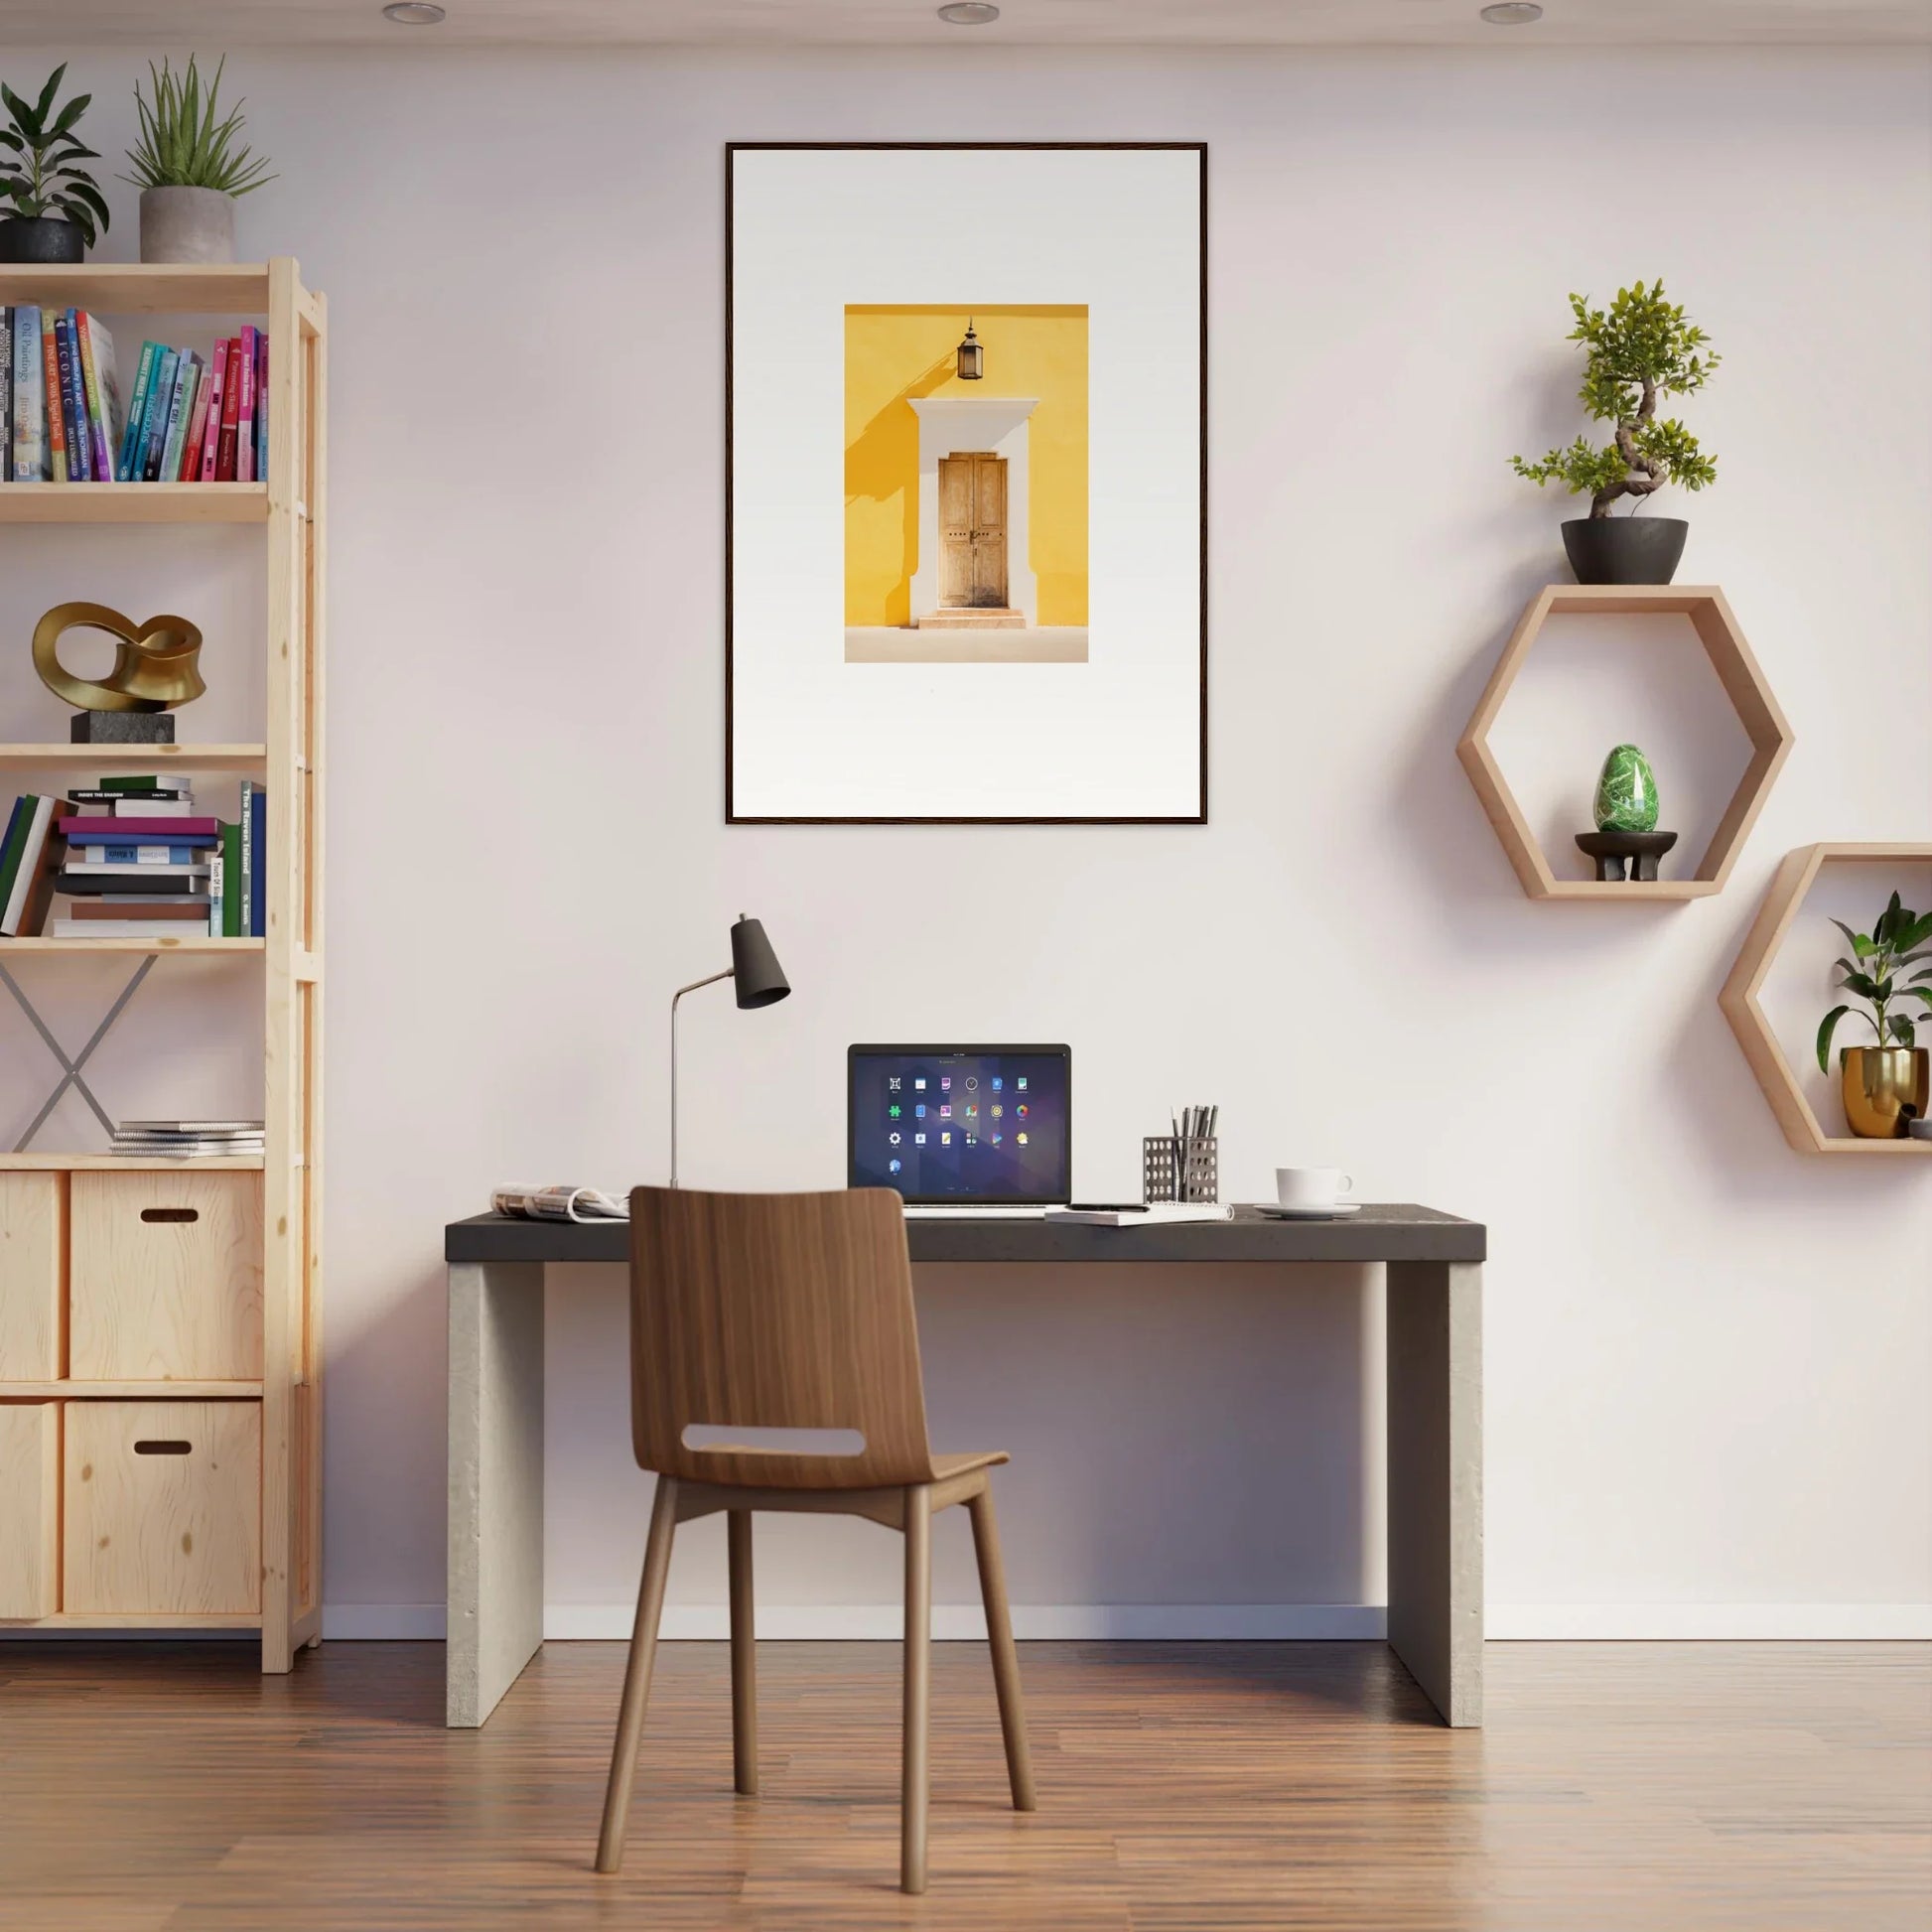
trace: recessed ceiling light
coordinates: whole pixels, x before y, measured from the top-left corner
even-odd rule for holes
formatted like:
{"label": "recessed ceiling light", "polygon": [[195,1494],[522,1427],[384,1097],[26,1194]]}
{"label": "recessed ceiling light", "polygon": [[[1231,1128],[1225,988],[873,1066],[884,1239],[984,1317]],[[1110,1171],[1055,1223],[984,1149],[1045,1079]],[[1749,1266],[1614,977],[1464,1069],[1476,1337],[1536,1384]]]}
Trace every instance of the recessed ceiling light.
{"label": "recessed ceiling light", "polygon": [[941,5],[937,10],[938,18],[948,24],[963,26],[978,26],[991,24],[1000,17],[1000,8],[989,0],[949,0],[949,4]]}
{"label": "recessed ceiling light", "polygon": [[393,23],[411,26],[430,26],[442,23],[446,17],[446,9],[430,0],[393,0],[382,8],[383,16]]}
{"label": "recessed ceiling light", "polygon": [[1532,24],[1543,17],[1544,8],[1534,0],[1496,0],[1495,4],[1483,6],[1480,10],[1480,18],[1487,23],[1500,26],[1512,26]]}

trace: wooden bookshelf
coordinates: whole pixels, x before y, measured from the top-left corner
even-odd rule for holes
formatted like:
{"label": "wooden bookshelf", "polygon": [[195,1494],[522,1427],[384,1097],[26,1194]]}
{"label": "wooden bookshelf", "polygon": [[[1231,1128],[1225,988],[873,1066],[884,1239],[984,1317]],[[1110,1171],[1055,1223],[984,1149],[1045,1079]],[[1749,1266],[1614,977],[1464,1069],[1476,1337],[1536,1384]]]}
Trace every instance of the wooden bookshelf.
{"label": "wooden bookshelf", "polygon": [[[181,523],[252,526],[265,546],[267,601],[258,641],[266,668],[266,720],[261,743],[114,747],[47,743],[0,745],[0,769],[83,773],[163,767],[259,776],[268,791],[265,938],[0,939],[0,958],[23,974],[58,974],[64,960],[82,953],[239,955],[261,964],[235,1014],[248,1014],[261,1035],[265,1155],[187,1161],[32,1151],[0,1155],[0,1212],[20,1216],[18,1252],[40,1253],[44,1270],[10,1274],[0,1292],[41,1297],[14,1330],[46,1337],[35,1373],[0,1369],[0,1421],[32,1404],[58,1404],[62,1442],[89,1404],[184,1404],[183,1417],[260,1417],[259,1610],[221,1602],[188,1555],[172,1580],[177,1601],[77,1610],[67,1607],[72,1570],[55,1521],[44,1539],[57,1573],[37,1615],[0,1614],[0,1624],[36,1628],[259,1630],[263,1671],[287,1672],[298,1649],[321,1639],[322,1173],[321,1170],[323,768],[327,317],[325,299],[303,287],[294,260],[207,268],[110,265],[0,268],[0,304],[85,307],[112,324],[131,318],[203,319],[218,335],[251,320],[269,331],[267,479],[251,484],[0,484],[0,525]],[[81,1380],[68,1375],[69,1311],[77,1280],[73,1218],[148,1197],[171,1173],[194,1177],[260,1221],[260,1376],[196,1376],[191,1363],[167,1380]],[[0,1603],[6,1600],[10,1552],[0,1548]],[[13,541],[0,526],[0,570]],[[116,328],[138,343],[142,324]],[[11,675],[27,675],[24,651]]]}
{"label": "wooden bookshelf", "polygon": [[266,484],[222,483],[0,483],[0,524],[178,523],[263,523],[270,514],[269,492]]}

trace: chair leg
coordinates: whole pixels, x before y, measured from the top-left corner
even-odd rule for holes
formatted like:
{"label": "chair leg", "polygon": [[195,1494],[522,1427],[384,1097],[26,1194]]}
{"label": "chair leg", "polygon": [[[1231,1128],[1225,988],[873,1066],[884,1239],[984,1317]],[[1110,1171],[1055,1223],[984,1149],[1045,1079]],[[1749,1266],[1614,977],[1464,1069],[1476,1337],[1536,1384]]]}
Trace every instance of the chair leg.
{"label": "chair leg", "polygon": [[990,1487],[968,1499],[1014,1809],[1026,1812],[1036,1810],[1036,1805],[1016,1649],[1012,1633],[1005,1576]]}
{"label": "chair leg", "polygon": [[735,1789],[741,1795],[757,1795],[759,1788],[753,1551],[753,1516],[750,1510],[728,1511],[728,1540],[734,1770]]}
{"label": "chair leg", "polygon": [[677,1482],[659,1474],[649,1531],[596,1862],[596,1870],[610,1874],[620,1869],[637,1751],[644,1718],[676,1521]]}
{"label": "chair leg", "polygon": [[901,1891],[921,1895],[926,1888],[929,1770],[931,1533],[930,1486],[910,1484],[904,1492],[904,1681],[901,1811]]}

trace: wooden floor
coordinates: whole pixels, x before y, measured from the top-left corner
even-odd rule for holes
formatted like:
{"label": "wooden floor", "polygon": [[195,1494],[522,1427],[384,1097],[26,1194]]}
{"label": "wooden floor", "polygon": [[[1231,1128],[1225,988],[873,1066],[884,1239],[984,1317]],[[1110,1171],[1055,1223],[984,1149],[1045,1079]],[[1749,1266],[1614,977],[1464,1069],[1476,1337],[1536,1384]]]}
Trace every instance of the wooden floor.
{"label": "wooden floor", "polygon": [[771,1644],[760,1655],[763,1796],[732,1795],[726,1648],[678,1643],[661,1649],[624,1873],[599,1880],[590,1868],[623,1657],[619,1645],[558,1644],[541,1653],[483,1731],[444,1730],[440,1645],[333,1645],[303,1658],[293,1678],[261,1679],[244,1647],[47,1643],[0,1645],[0,1927],[7,1932],[301,1932],[302,1928],[627,1927],[831,1932],[882,1926],[1066,1932],[1095,1928],[1523,1928],[1523,1932],[1923,1931],[1932,1923],[1932,1660],[1925,1645],[1491,1645],[1486,1730],[1449,1732],[1380,1645],[1023,1645],[1040,1796],[1037,1815],[1011,1813],[984,1647],[935,1646],[931,1892],[919,1901],[897,1893],[897,1652],[892,1646]]}

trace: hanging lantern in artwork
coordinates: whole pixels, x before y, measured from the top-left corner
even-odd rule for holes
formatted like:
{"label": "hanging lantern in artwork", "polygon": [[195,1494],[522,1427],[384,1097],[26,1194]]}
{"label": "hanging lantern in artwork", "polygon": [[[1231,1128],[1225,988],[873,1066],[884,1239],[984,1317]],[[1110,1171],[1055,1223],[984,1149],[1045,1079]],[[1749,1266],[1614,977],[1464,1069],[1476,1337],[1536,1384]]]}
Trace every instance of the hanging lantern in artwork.
{"label": "hanging lantern in artwork", "polygon": [[969,317],[969,325],[964,338],[957,347],[957,375],[962,380],[978,380],[983,378],[984,349],[976,335],[972,319]]}

